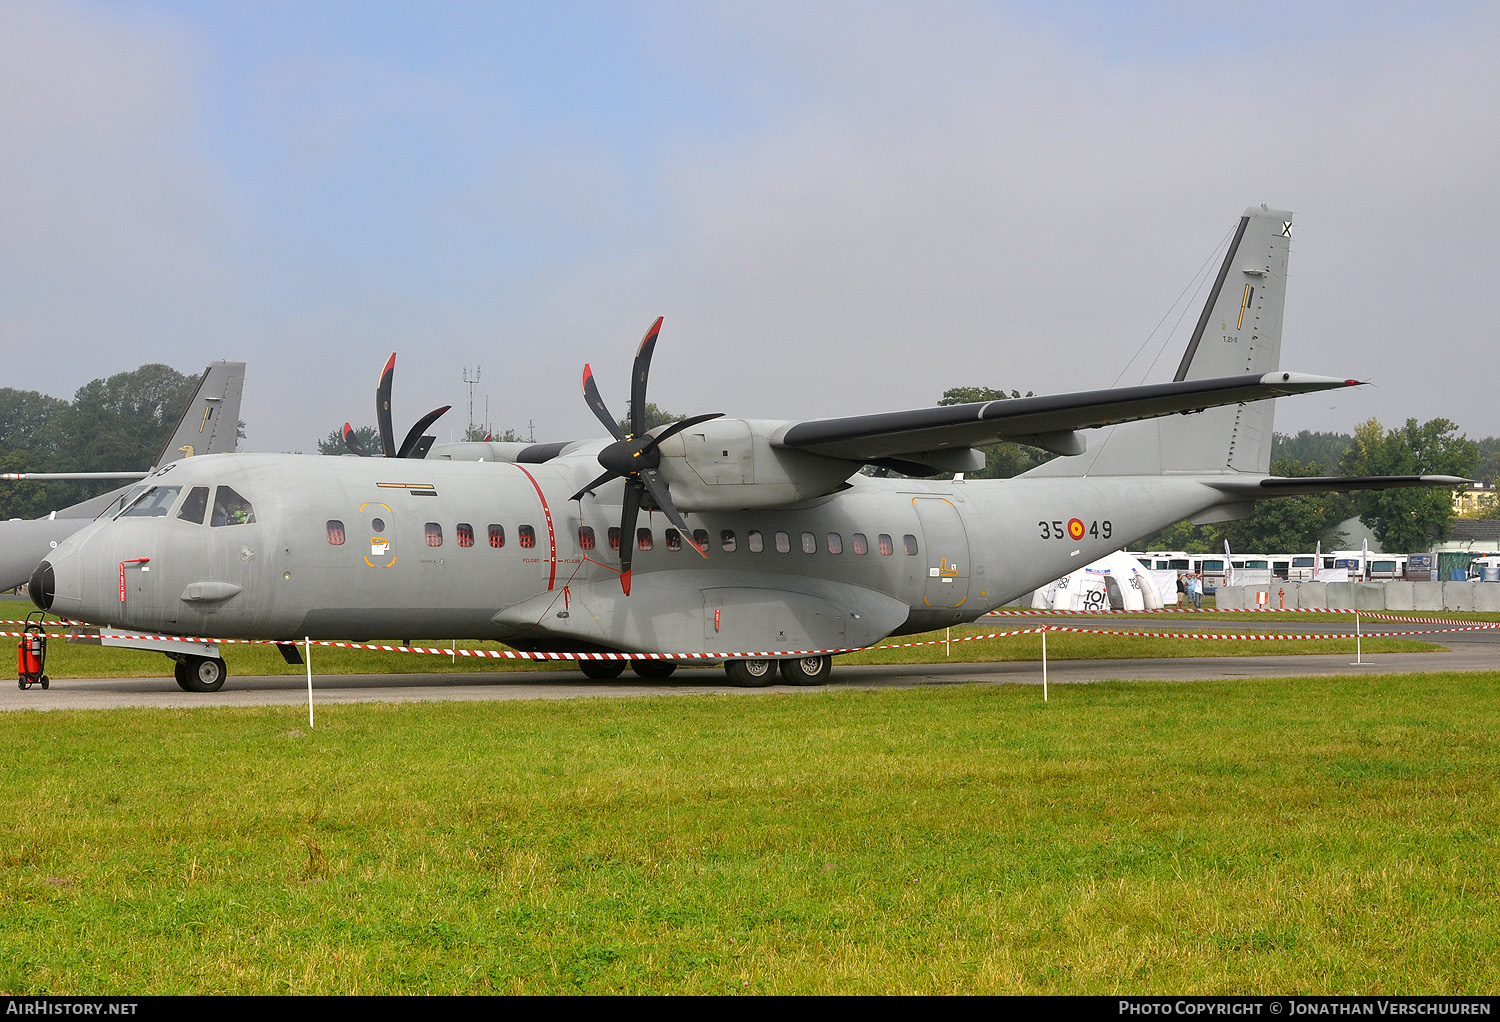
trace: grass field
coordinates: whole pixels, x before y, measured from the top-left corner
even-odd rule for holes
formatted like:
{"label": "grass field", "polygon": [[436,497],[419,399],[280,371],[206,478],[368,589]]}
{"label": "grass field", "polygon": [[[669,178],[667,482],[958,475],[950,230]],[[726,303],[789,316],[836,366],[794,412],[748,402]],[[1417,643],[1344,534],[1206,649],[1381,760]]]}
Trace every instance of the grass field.
{"label": "grass field", "polygon": [[1045,705],[1031,687],[448,704],[328,706],[311,733],[299,708],[18,712],[1,715],[0,990],[13,994],[194,993],[1486,993],[1500,986],[1499,675],[1422,675],[1068,686]]}

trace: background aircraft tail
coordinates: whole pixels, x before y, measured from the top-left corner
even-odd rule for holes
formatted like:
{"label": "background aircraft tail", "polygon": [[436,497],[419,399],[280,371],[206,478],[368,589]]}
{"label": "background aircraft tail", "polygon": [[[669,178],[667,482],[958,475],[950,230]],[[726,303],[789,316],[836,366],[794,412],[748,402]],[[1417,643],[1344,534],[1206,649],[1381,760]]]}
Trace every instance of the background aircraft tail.
{"label": "background aircraft tail", "polygon": [[[1268,373],[1279,368],[1281,336],[1292,213],[1261,206],[1245,210],[1173,380],[1179,381]],[[1268,473],[1271,455],[1274,402],[1268,399],[1118,426],[1078,457],[1060,457],[1028,473],[1030,477],[1231,473]]]}
{"label": "background aircraft tail", "polygon": [[152,467],[158,467],[183,457],[216,453],[232,453],[236,448],[245,366],[243,362],[216,361],[208,365],[193,396]]}

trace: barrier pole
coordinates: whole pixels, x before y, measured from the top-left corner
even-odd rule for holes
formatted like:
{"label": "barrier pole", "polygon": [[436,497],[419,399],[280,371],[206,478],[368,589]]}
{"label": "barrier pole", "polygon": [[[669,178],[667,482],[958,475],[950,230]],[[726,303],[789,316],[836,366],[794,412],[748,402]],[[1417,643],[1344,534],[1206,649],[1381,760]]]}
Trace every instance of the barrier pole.
{"label": "barrier pole", "polygon": [[307,670],[309,713],[309,727],[311,731],[314,726],[313,694],[310,649],[310,637],[304,637],[304,658]]}
{"label": "barrier pole", "polygon": [[1042,641],[1042,657],[1043,677],[1044,703],[1048,701],[1047,657],[1046,648],[1046,640],[1047,628],[1044,626],[1041,633]]}
{"label": "barrier pole", "polygon": [[1356,638],[1356,662],[1352,665],[1362,665],[1361,639],[1359,617],[1358,609],[1356,607],[1355,612]]}
{"label": "barrier pole", "polygon": [[951,627],[945,627],[945,638],[944,642],[945,646],[945,655],[951,658]]}

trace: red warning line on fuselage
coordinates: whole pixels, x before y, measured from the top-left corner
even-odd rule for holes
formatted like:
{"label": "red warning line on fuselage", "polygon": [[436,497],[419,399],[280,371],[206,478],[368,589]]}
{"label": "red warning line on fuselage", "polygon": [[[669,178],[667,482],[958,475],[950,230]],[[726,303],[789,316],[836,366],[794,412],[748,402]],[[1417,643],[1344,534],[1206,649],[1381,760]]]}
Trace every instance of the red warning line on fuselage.
{"label": "red warning line on fuselage", "polygon": [[554,523],[548,502],[542,489],[529,471],[518,464],[514,466],[523,473],[533,486],[541,503],[547,528],[549,541],[549,572],[548,591],[552,591],[555,586],[557,563],[557,555]]}

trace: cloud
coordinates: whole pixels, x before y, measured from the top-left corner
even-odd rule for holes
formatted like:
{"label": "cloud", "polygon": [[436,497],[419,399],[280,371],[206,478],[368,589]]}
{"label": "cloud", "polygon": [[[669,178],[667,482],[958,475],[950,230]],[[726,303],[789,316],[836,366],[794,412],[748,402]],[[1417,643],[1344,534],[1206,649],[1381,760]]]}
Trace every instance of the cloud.
{"label": "cloud", "polygon": [[221,302],[227,284],[218,248],[225,224],[219,181],[190,141],[199,115],[192,98],[202,59],[188,35],[167,25],[133,23],[66,5],[23,2],[5,5],[0,21],[0,178],[7,183],[0,196],[0,343],[12,356],[24,352],[56,365],[57,371],[38,374],[36,384],[67,394],[81,382],[76,374],[79,363],[97,366],[99,375],[135,366],[130,349],[146,338],[180,331],[184,311]]}
{"label": "cloud", "polygon": [[955,384],[1060,392],[1135,381],[1165,343],[1155,379],[1173,366],[1185,338],[1147,337],[1248,205],[1263,201],[1298,212],[1284,348],[1289,369],[1375,378],[1382,388],[1282,403],[1278,427],[1347,429],[1363,418],[1448,415],[1476,436],[1500,431],[1481,391],[1450,382],[1493,361],[1484,301],[1494,277],[1500,125],[1489,108],[1500,88],[1499,17],[1486,6],[1309,8],[1274,5],[1204,17],[1182,5],[864,4],[617,7],[578,44],[579,12],[531,10],[525,19],[483,8],[355,26],[314,8],[188,9],[174,20],[52,4],[8,5],[0,34],[0,172],[16,186],[0,195],[0,342],[13,352],[37,342],[75,355],[10,383],[66,395],[91,376],[161,360],[191,372],[214,356],[250,360],[245,409],[253,448],[304,449],[346,418],[362,421],[384,355],[399,350],[398,419],[462,398],[460,368],[482,362],[497,428],[536,426],[542,440],[597,433],[575,384],[581,363],[591,361],[608,400],[621,406],[635,340],[658,313],[667,316],[651,393],[661,407],[762,417],[804,417],[926,405]]}

